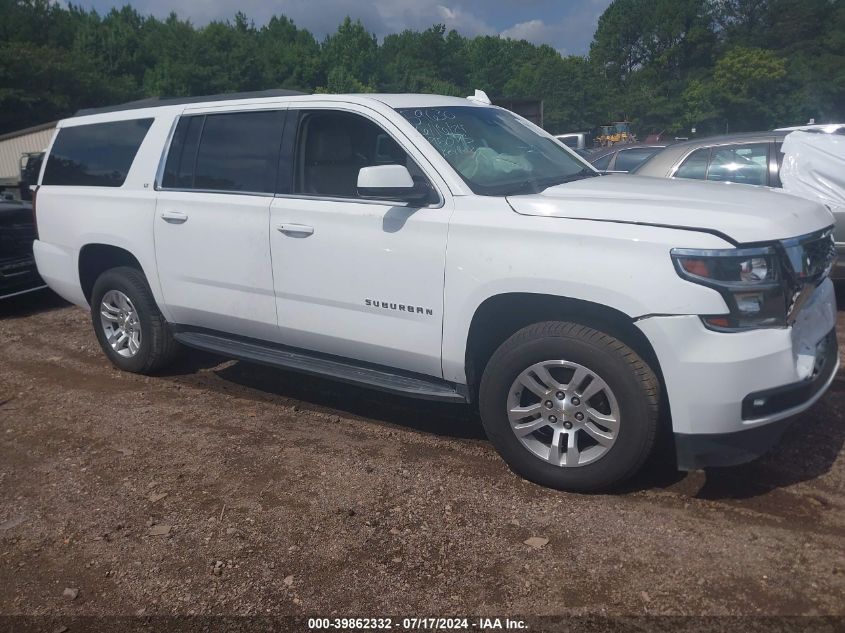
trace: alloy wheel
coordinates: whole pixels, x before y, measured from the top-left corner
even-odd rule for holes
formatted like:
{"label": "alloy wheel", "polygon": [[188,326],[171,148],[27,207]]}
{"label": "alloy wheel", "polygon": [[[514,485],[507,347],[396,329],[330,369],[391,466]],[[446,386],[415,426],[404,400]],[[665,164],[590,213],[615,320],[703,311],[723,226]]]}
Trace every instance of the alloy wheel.
{"label": "alloy wheel", "polygon": [[103,296],[100,309],[100,319],[107,342],[116,353],[127,358],[135,356],[140,349],[141,341],[141,327],[137,311],[128,296],[119,290],[110,290]]}
{"label": "alloy wheel", "polygon": [[522,445],[537,457],[557,467],[574,467],[586,465],[604,457],[617,440],[620,423],[620,413],[616,398],[608,384],[595,372],[579,364],[565,360],[547,360],[532,365],[519,374],[512,384],[507,402],[508,416],[512,430]]}

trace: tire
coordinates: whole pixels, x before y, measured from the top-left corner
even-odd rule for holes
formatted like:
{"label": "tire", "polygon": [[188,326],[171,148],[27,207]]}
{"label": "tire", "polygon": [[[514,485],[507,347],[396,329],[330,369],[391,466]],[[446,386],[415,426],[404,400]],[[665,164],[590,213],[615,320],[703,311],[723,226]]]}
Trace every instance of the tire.
{"label": "tire", "polygon": [[[90,301],[92,322],[97,339],[105,354],[113,364],[124,371],[143,374],[152,374],[168,365],[178,353],[179,345],[173,338],[166,321],[158,308],[145,277],[139,270],[129,267],[117,267],[106,271],[99,276],[94,285]],[[121,324],[108,321],[103,312],[118,320],[131,313],[133,317],[130,329],[138,334],[136,349],[130,350],[128,343],[118,352],[109,341],[108,326],[117,327]],[[120,294],[129,301],[130,310],[125,310],[126,304],[120,305]],[[109,307],[104,304],[104,298]]]}
{"label": "tire", "polygon": [[[512,470],[530,481],[556,489],[586,492],[611,488],[629,478],[642,466],[654,447],[658,429],[659,382],[651,369],[632,349],[610,334],[577,323],[553,321],[534,324],[519,330],[499,347],[486,365],[479,388],[479,407],[484,428],[491,442]],[[538,394],[551,386],[543,397]],[[585,402],[581,402],[580,394],[586,395]],[[569,441],[575,443],[570,453]]]}

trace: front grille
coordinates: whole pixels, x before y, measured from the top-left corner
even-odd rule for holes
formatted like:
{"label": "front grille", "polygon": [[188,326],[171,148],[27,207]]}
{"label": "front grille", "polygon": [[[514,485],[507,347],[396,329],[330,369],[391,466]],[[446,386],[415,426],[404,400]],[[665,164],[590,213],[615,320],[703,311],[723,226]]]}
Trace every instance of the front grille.
{"label": "front grille", "polygon": [[821,232],[783,241],[781,243],[785,252],[791,275],[795,281],[807,281],[819,283],[829,272],[836,257],[836,252],[832,229],[827,229]]}
{"label": "front grille", "polygon": [[785,263],[785,280],[788,285],[787,295],[789,302],[787,313],[790,323],[794,320],[804,303],[812,294],[815,289],[829,274],[837,257],[832,228],[823,231],[780,242],[783,251]]}
{"label": "front grille", "polygon": [[36,238],[34,225],[31,223],[22,223],[0,226],[0,259],[15,258],[25,255],[32,255],[32,243]]}

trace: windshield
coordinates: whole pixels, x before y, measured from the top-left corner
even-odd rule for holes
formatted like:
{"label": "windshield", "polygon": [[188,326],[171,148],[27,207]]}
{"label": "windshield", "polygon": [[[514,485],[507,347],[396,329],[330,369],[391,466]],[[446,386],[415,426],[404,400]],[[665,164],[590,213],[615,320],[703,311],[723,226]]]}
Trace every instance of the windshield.
{"label": "windshield", "polygon": [[434,108],[402,108],[398,110],[452,166],[475,194],[497,196],[540,192],[548,187],[598,174],[551,138],[540,135],[514,115],[502,109],[468,106]]}

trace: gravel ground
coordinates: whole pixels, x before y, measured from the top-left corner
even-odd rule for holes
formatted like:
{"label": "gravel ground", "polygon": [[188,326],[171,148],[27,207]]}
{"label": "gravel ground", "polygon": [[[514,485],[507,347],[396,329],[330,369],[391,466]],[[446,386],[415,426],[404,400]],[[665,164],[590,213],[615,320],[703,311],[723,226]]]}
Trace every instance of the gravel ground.
{"label": "gravel ground", "polygon": [[845,615],[845,454],[845,377],[839,375],[827,395],[797,422],[769,456],[742,467],[684,474],[674,472],[659,454],[627,488],[612,495],[569,495],[526,483],[508,470],[485,439],[478,419],[468,408],[417,402],[193,352],[162,377],[141,377],[114,370],[98,349],[87,314],[47,293],[0,305],[0,613],[74,617],[82,615],[381,615],[528,614]]}

